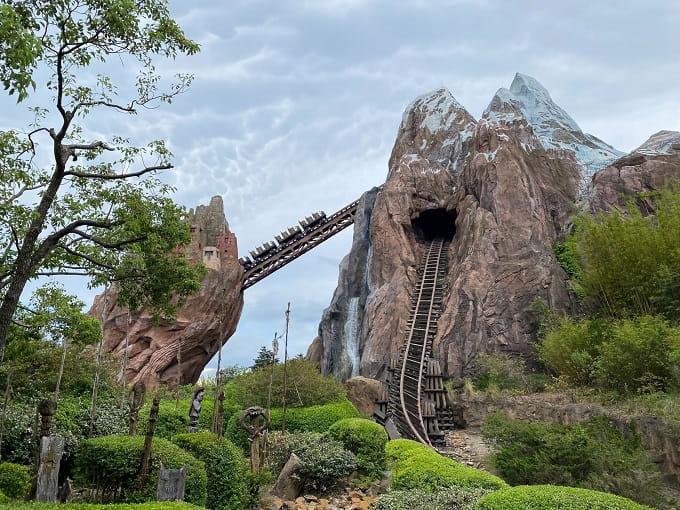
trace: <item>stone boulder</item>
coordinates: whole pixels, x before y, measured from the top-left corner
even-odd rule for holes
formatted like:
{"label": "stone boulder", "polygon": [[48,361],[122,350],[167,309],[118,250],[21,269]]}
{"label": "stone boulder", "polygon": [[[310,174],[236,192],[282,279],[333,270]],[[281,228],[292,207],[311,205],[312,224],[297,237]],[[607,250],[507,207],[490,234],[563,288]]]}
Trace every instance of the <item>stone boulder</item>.
{"label": "stone boulder", "polygon": [[345,385],[347,389],[347,398],[357,409],[364,416],[368,418],[372,418],[375,407],[375,403],[378,398],[380,388],[382,383],[377,380],[368,378],[361,376],[357,376],[346,381]]}

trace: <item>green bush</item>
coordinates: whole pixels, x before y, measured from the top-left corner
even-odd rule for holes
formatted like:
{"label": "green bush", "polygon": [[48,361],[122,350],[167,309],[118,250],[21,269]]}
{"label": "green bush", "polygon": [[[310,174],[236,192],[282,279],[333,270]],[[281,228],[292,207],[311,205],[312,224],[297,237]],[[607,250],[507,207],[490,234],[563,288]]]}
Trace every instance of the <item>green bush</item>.
{"label": "green bush", "polygon": [[510,419],[502,414],[491,414],[487,418],[481,430],[485,438],[494,442],[497,448],[494,458],[494,463],[501,476],[511,484],[541,484],[568,485],[616,493],[643,503],[654,504],[659,501],[660,473],[641,444],[638,436],[632,431],[629,438],[624,437],[618,430],[610,426],[605,417],[598,417],[579,425],[550,425],[543,422],[529,423]]}
{"label": "green bush", "polygon": [[269,456],[267,460],[269,466],[274,474],[277,476],[293,452],[301,459],[301,471],[304,481],[303,490],[319,490],[324,491],[334,487],[341,478],[350,474],[356,467],[355,457],[352,453],[344,449],[342,443],[330,437],[317,433],[295,433],[286,435],[278,434],[270,434],[268,445]]}
{"label": "green bush", "polygon": [[[189,415],[191,397],[180,401],[178,406],[175,400],[161,400],[159,404],[159,414],[155,425],[154,436],[170,440],[174,436],[178,434],[183,434],[188,432]],[[213,411],[213,401],[208,398],[208,393],[206,390],[206,396],[202,402],[202,407],[199,422],[199,430],[208,432],[211,428]],[[149,418],[151,403],[147,402],[139,412],[139,418],[136,431],[138,435],[145,435]]]}
{"label": "green bush", "polygon": [[[292,432],[301,431],[325,433],[336,421],[347,418],[359,418],[360,414],[354,406],[346,399],[332,403],[304,408],[288,408],[286,412],[286,430]],[[249,451],[250,445],[247,433],[239,427],[239,419],[241,411],[233,414],[225,425],[225,437],[245,451]],[[271,409],[271,422],[269,430],[281,430],[282,416],[282,409]]]}
{"label": "green bush", "polygon": [[6,462],[0,463],[0,490],[8,499],[20,499],[27,493],[30,487],[30,482],[31,476],[29,468],[25,466]]}
{"label": "green bush", "polygon": [[386,467],[385,446],[388,441],[388,436],[383,426],[363,418],[347,418],[335,422],[328,430],[329,435],[342,443],[346,449],[352,452],[356,457],[358,471],[363,474],[375,478],[381,478]]}
{"label": "green bush", "polygon": [[494,489],[507,487],[506,483],[501,479],[486,472],[465,466],[441,455],[428,447],[417,442],[405,439],[398,439],[389,442],[386,447],[387,459],[392,468],[392,489],[419,489],[431,491],[447,487],[476,487]]}
{"label": "green bush", "polygon": [[672,327],[659,316],[641,316],[631,319],[608,320],[602,319],[586,319],[578,321],[568,318],[562,319],[557,327],[546,336],[539,349],[541,359],[569,382],[574,384],[589,385],[609,390],[615,390],[622,394],[666,390],[680,385],[675,359],[680,356],[680,327]]}
{"label": "green bush", "polygon": [[501,490],[487,495],[480,499],[475,510],[652,510],[651,508],[634,502],[628,499],[610,494],[584,489],[546,485],[539,485],[535,486],[519,486]]}
{"label": "green bush", "polygon": [[187,474],[185,490],[185,501],[203,506],[206,498],[206,473],[204,463],[165,439],[154,438],[152,444],[150,471],[145,484],[140,488],[138,484],[138,470],[145,438],[138,436],[107,436],[83,441],[78,447],[75,457],[74,481],[77,485],[95,489],[101,495],[100,499],[124,502],[136,502],[151,501],[155,499],[159,468],[161,463],[167,468],[180,468],[187,465]]}
{"label": "green bush", "polygon": [[431,510],[435,509],[458,510],[475,510],[476,502],[491,491],[485,489],[465,487],[451,487],[436,490],[431,492],[415,489],[403,491],[399,490],[391,491],[379,497],[379,499],[370,506],[371,510]]}
{"label": "green bush", "polygon": [[484,390],[495,388],[502,390],[509,390],[530,391],[530,380],[527,373],[524,361],[520,358],[512,357],[506,353],[493,353],[489,354],[481,353],[476,358],[478,369],[478,375],[475,379],[475,387],[479,389]]}
{"label": "green bush", "polygon": [[0,510],[202,510],[203,507],[184,502],[152,502],[133,504],[109,504],[105,505],[99,504],[73,503],[66,504],[50,503],[26,502],[14,502],[10,504],[0,504]]}
{"label": "green bush", "polygon": [[207,432],[203,433],[180,434],[173,437],[172,442],[186,450],[198,459],[205,463],[207,476],[207,490],[206,507],[212,510],[239,510],[243,508],[246,488],[246,471],[243,456],[238,447],[225,440],[218,440],[216,435]]}
{"label": "green bush", "polygon": [[[318,364],[302,359],[292,359],[287,363],[287,407],[305,407],[328,404],[343,398],[346,394],[345,388],[333,377],[321,375]],[[283,402],[283,382],[284,364],[276,364],[257,369],[245,374],[238,376],[227,384],[224,389],[226,400],[234,402],[242,408],[253,406],[269,407],[281,407]]]}

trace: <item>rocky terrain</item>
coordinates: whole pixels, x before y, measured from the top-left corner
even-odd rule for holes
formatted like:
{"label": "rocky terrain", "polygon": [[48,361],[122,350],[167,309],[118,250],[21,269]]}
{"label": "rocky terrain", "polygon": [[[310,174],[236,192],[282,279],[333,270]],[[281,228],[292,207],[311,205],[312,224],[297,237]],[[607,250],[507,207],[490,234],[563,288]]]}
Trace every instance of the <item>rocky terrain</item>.
{"label": "rocky terrain", "polygon": [[[121,357],[127,351],[126,381],[131,384],[141,379],[149,390],[156,388],[159,383],[174,385],[179,381],[182,385],[197,382],[203,369],[219,348],[235,331],[243,304],[241,285],[243,277],[243,268],[238,262],[236,240],[226,221],[221,197],[214,197],[208,206],[200,206],[190,211],[188,219],[192,230],[192,242],[185,250],[185,256],[191,260],[204,263],[208,269],[199,293],[188,298],[185,304],[179,311],[175,321],[155,323],[150,312],[144,309],[130,314],[130,321],[128,326],[128,311],[115,305],[116,297],[115,291],[108,291],[106,310],[102,310],[105,301],[103,294],[96,297],[90,313],[97,317],[104,317],[104,337],[103,350]],[[178,350],[181,360],[178,371]]]}
{"label": "rocky terrain", "polygon": [[661,131],[628,156],[591,135],[582,132],[574,120],[552,100],[546,89],[532,78],[518,73],[509,89],[499,89],[480,119],[476,120],[444,88],[417,98],[405,111],[389,163],[387,179],[381,190],[371,190],[362,197],[351,250],[341,263],[338,287],[319,324],[319,335],[308,350],[308,358],[319,361],[325,373],[333,373],[343,380],[357,375],[380,379],[387,354],[398,352],[409,313],[410,299],[425,241],[438,236],[450,237],[445,295],[433,350],[446,375],[461,376],[474,372],[477,352],[503,351],[526,357],[534,332],[527,309],[533,299],[540,297],[554,310],[569,310],[573,305],[566,283],[566,275],[556,262],[552,246],[568,229],[572,215],[589,200],[592,210],[607,210],[626,200],[620,196],[659,189],[669,177],[680,174],[679,133]]}

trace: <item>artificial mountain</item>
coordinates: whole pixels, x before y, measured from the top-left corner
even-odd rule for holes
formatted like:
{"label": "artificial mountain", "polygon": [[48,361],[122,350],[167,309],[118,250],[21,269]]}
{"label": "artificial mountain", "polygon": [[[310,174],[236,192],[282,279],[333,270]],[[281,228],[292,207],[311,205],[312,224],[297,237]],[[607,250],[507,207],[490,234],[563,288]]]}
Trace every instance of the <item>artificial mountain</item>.
{"label": "artificial mountain", "polygon": [[553,246],[564,234],[578,208],[590,207],[591,211],[606,211],[622,205],[634,193],[661,189],[669,179],[680,176],[680,132],[660,131],[629,155],[582,131],[574,120],[554,102],[545,88],[533,78],[517,73],[509,89],[500,88],[479,120],[475,120],[446,88],[418,97],[406,108],[391,156],[385,184],[362,195],[355,221],[353,246],[341,263],[337,289],[319,324],[319,334],[308,350],[307,357],[320,363],[323,371],[344,380],[357,375],[380,379],[389,355],[400,351],[419,264],[427,241],[437,236],[450,239],[444,297],[432,350],[447,376],[465,376],[474,372],[477,353],[501,351],[530,358],[535,329],[529,310],[532,299],[541,298],[555,311],[573,309],[574,303],[568,289],[568,278],[557,262]]}

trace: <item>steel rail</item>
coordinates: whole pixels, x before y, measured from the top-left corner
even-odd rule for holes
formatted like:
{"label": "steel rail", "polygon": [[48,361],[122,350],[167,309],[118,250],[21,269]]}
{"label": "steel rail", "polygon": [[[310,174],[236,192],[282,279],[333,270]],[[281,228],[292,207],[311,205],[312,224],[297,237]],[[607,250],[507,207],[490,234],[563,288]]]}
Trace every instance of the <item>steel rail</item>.
{"label": "steel rail", "polygon": [[[402,414],[414,436],[422,443],[432,447],[424,421],[421,404],[423,375],[427,350],[427,345],[436,293],[440,262],[444,244],[444,239],[435,239],[429,245],[418,287],[418,295],[413,308],[413,321],[409,320],[410,324],[409,333],[404,347],[399,384],[399,391]],[[420,360],[409,351],[415,346],[414,334],[417,330],[423,332]],[[406,389],[405,381],[407,377],[407,371],[419,373],[416,379],[410,373],[408,379],[417,383],[416,395]],[[406,400],[407,395],[412,399],[416,400],[417,413],[407,407]],[[425,320],[425,327],[423,331],[420,317],[424,312],[421,308],[421,303],[427,308]],[[418,420],[422,433],[418,431],[411,419],[411,415]],[[411,364],[418,364],[416,371]]]}

